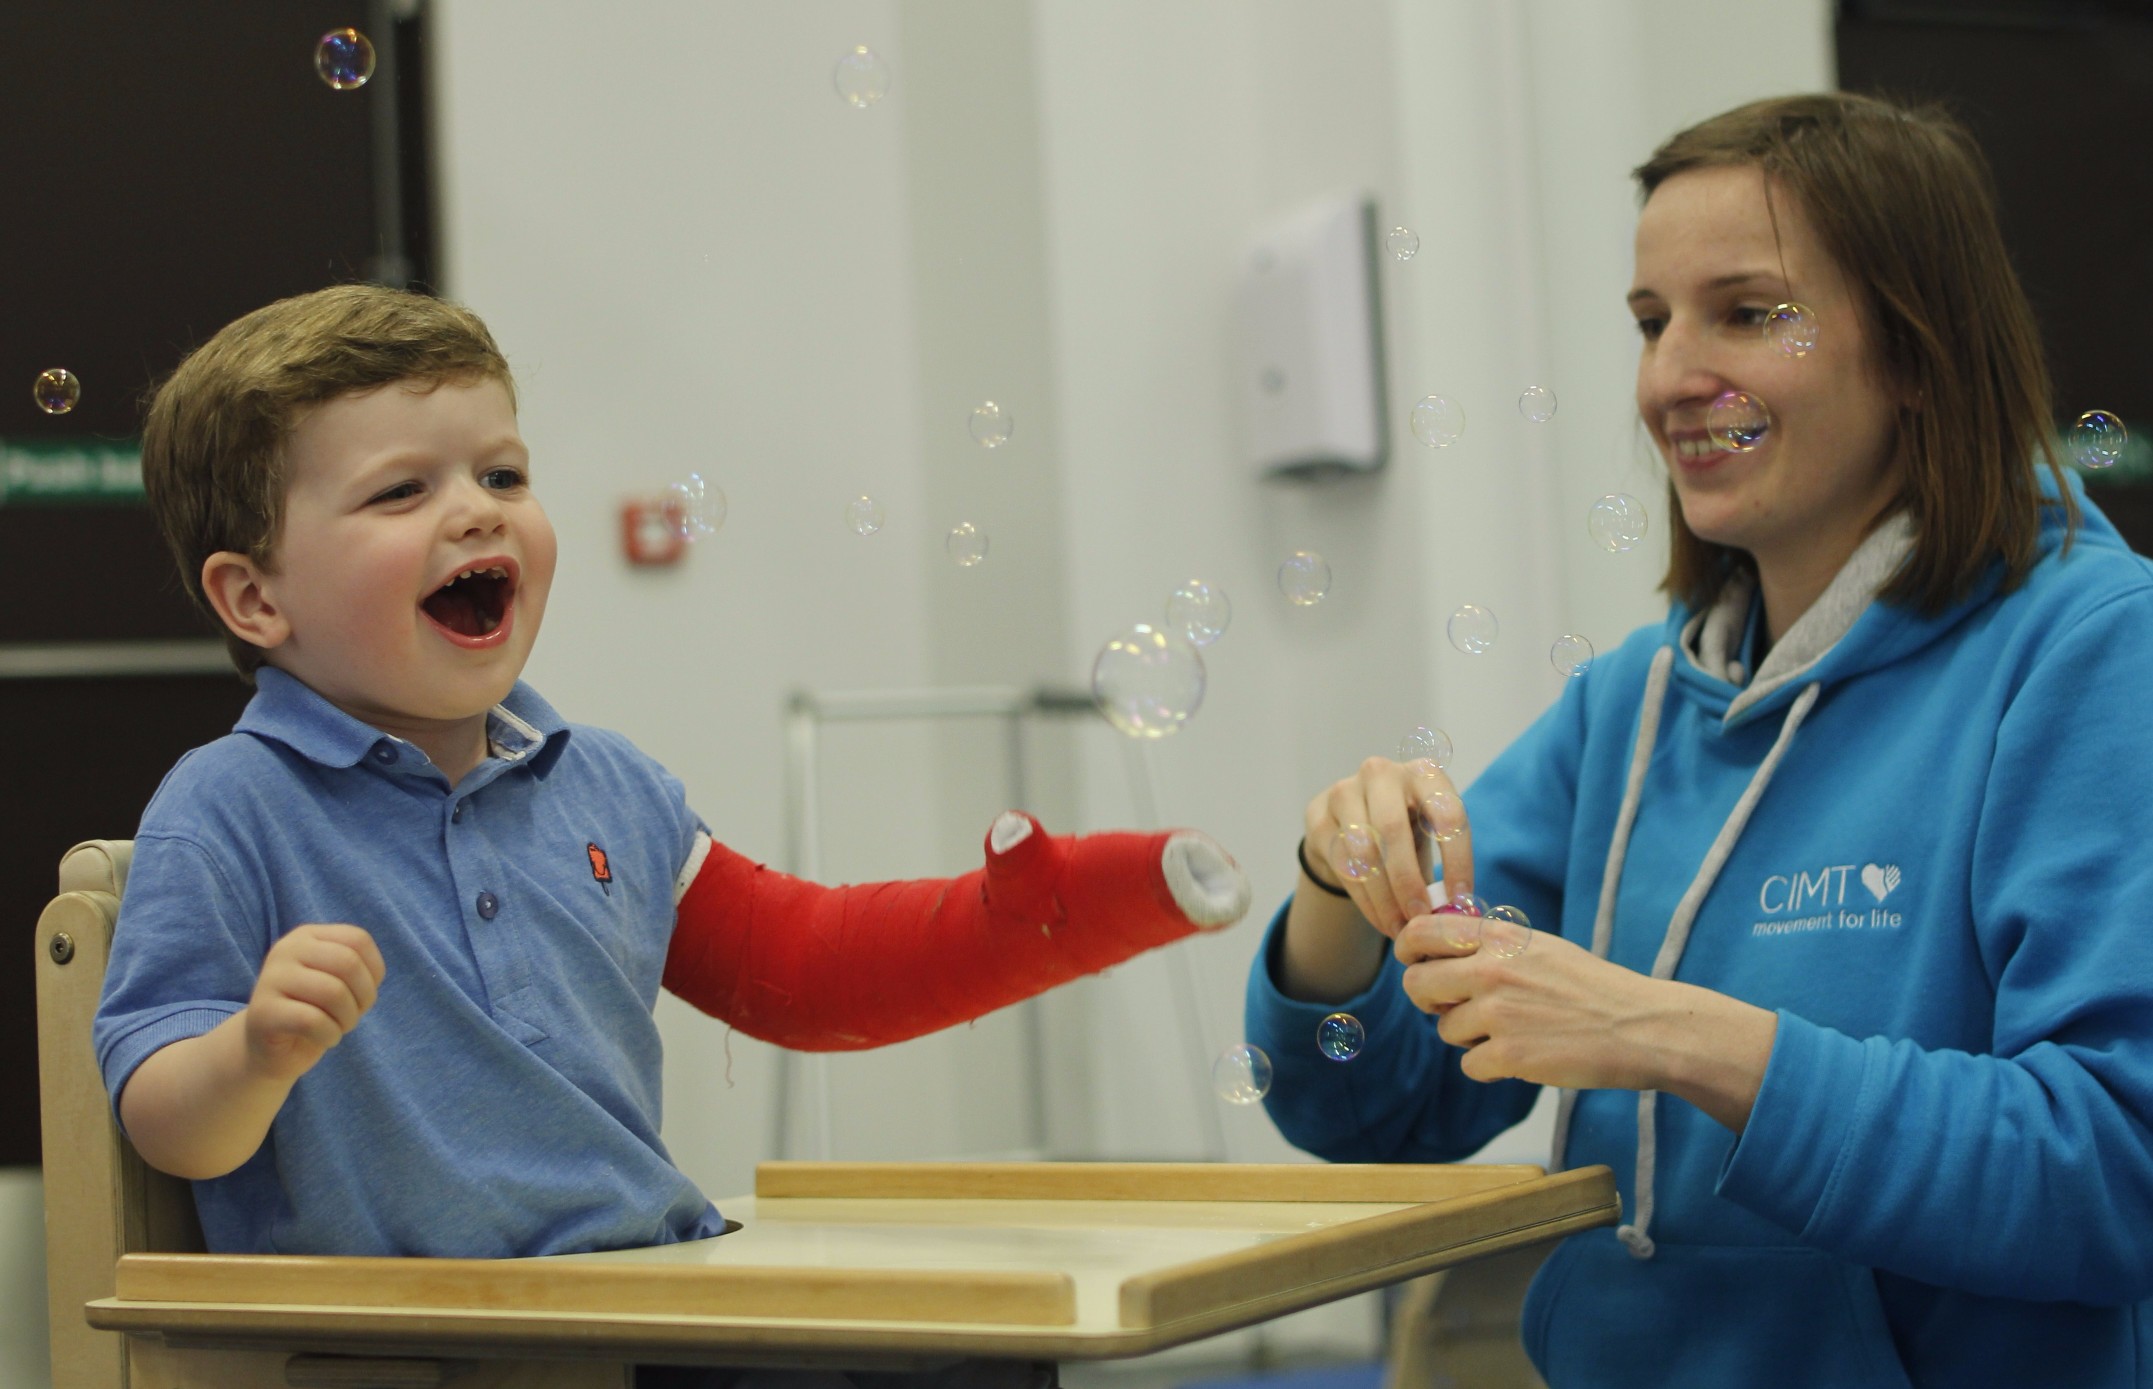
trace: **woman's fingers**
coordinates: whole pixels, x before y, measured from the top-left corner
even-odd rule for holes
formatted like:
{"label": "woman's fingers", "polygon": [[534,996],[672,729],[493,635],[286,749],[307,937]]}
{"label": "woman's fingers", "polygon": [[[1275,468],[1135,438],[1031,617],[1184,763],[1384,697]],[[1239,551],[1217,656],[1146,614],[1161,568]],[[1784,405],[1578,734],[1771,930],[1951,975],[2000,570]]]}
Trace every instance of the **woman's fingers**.
{"label": "woman's fingers", "polygon": [[1462,798],[1443,770],[1430,760],[1420,759],[1404,766],[1407,791],[1415,816],[1434,841],[1435,851],[1440,858],[1446,897],[1452,898],[1471,891],[1474,879],[1470,828]]}
{"label": "woman's fingers", "polygon": [[1374,758],[1364,764],[1361,774],[1371,827],[1381,848],[1382,871],[1394,916],[1377,924],[1394,937],[1410,918],[1427,909],[1427,878],[1424,874],[1420,850],[1421,835],[1402,768],[1386,759]]}
{"label": "woman's fingers", "polygon": [[1394,940],[1393,952],[1398,960],[1409,967],[1425,961],[1473,955],[1481,948],[1482,918],[1465,913],[1437,912],[1416,916],[1403,927]]}
{"label": "woman's fingers", "polygon": [[1320,859],[1357,910],[1370,923],[1381,925],[1380,907],[1368,884],[1376,874],[1377,858],[1372,832],[1366,827],[1367,811],[1357,778],[1347,778],[1328,787],[1310,802],[1304,821],[1305,846],[1311,858]]}
{"label": "woman's fingers", "polygon": [[1434,857],[1439,855],[1448,896],[1470,891],[1473,880],[1470,836],[1462,801],[1444,773],[1430,760],[1403,764],[1372,756],[1351,777],[1336,783],[1312,802],[1305,820],[1309,853],[1320,856],[1363,916],[1382,933],[1395,939],[1408,921],[1427,910]]}

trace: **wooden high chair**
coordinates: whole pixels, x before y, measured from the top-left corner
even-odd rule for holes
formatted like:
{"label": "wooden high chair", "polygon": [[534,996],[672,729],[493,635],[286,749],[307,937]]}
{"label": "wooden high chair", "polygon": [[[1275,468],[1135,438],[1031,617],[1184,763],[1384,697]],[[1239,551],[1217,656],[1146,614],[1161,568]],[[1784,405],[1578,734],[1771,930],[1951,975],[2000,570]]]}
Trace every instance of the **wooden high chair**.
{"label": "wooden high chair", "polygon": [[205,1254],[187,1183],[147,1168],[119,1132],[95,1061],[90,1034],[133,846],[127,841],[91,841],[70,851],[37,929],[37,978],[52,1362],[54,1389],[417,1389],[454,1382],[458,1389],[630,1389],[634,1365],[665,1363],[811,1372],[794,1389],[852,1370],[883,1372],[884,1389],[1054,1389],[1057,1360],[1137,1356],[1506,1251],[1525,1250],[1620,1217],[1611,1174],[1602,1166],[1547,1176],[1537,1167],[1065,1163],[763,1163],[753,1193],[717,1203],[742,1229],[719,1238],[647,1249],[507,1260],[306,1257]]}

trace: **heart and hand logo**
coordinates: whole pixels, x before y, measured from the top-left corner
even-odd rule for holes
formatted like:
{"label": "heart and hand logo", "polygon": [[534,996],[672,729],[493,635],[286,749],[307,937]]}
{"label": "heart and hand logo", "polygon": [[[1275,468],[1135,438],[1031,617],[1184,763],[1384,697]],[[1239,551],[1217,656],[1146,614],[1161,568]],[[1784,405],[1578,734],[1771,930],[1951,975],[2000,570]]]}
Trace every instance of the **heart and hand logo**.
{"label": "heart and hand logo", "polygon": [[1901,869],[1896,865],[1879,865],[1871,863],[1864,865],[1860,872],[1860,880],[1880,905],[1901,883]]}

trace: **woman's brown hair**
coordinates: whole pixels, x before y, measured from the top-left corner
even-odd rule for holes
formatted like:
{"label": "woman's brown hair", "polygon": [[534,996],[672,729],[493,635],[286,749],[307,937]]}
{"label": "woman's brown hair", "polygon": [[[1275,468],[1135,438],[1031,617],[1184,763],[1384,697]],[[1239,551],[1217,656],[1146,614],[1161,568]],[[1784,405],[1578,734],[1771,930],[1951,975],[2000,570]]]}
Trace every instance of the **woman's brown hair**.
{"label": "woman's brown hair", "polygon": [[[1634,172],[1646,201],[1664,181],[1690,169],[1756,165],[1765,177],[1767,198],[1790,197],[1854,287],[1883,378],[1916,403],[1898,421],[1905,486],[1898,503],[1915,525],[1914,551],[1880,597],[1931,614],[1966,596],[1999,559],[2006,590],[2022,581],[2034,563],[2040,526],[2039,466],[2054,474],[2070,529],[2080,516],[2053,445],[2052,388],[2034,316],[2004,247],[1987,163],[1966,127],[1938,107],[1911,108],[1860,95],[1831,92],[1748,103],[1675,134]],[[1701,539],[1686,527],[1670,482],[1671,554],[1662,588],[1694,609],[1707,606],[1748,555]]]}
{"label": "woman's brown hair", "polygon": [[[185,592],[215,620],[201,587],[201,570],[211,554],[241,552],[268,570],[281,525],[286,489],[285,443],[304,412],[335,397],[402,381],[435,386],[447,381],[498,380],[514,394],[509,366],[482,322],[462,306],[411,292],[349,283],[278,301],[235,320],[194,351],[155,389],[148,403],[141,460],[148,502],[176,562]],[[224,637],[235,667],[250,685],[265,653],[227,630]]]}

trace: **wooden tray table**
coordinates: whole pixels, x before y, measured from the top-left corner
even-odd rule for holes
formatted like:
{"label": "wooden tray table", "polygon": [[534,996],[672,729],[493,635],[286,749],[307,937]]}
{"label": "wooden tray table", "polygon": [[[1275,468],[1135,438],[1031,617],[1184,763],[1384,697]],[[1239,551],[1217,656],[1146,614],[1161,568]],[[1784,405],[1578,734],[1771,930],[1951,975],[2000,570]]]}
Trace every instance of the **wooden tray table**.
{"label": "wooden tray table", "polygon": [[[715,1239],[629,1251],[504,1260],[130,1254],[118,1261],[115,1295],[88,1303],[91,1325],[157,1341],[173,1352],[213,1347],[310,1355],[773,1365],[925,1370],[973,1359],[1030,1363],[1143,1355],[1477,1258],[1619,1219],[1611,1173],[1601,1166],[1546,1176],[1538,1167],[1047,1163],[764,1163],[753,1195],[717,1202],[742,1228]],[[358,1379],[294,1377],[286,1383],[360,1383]]]}

